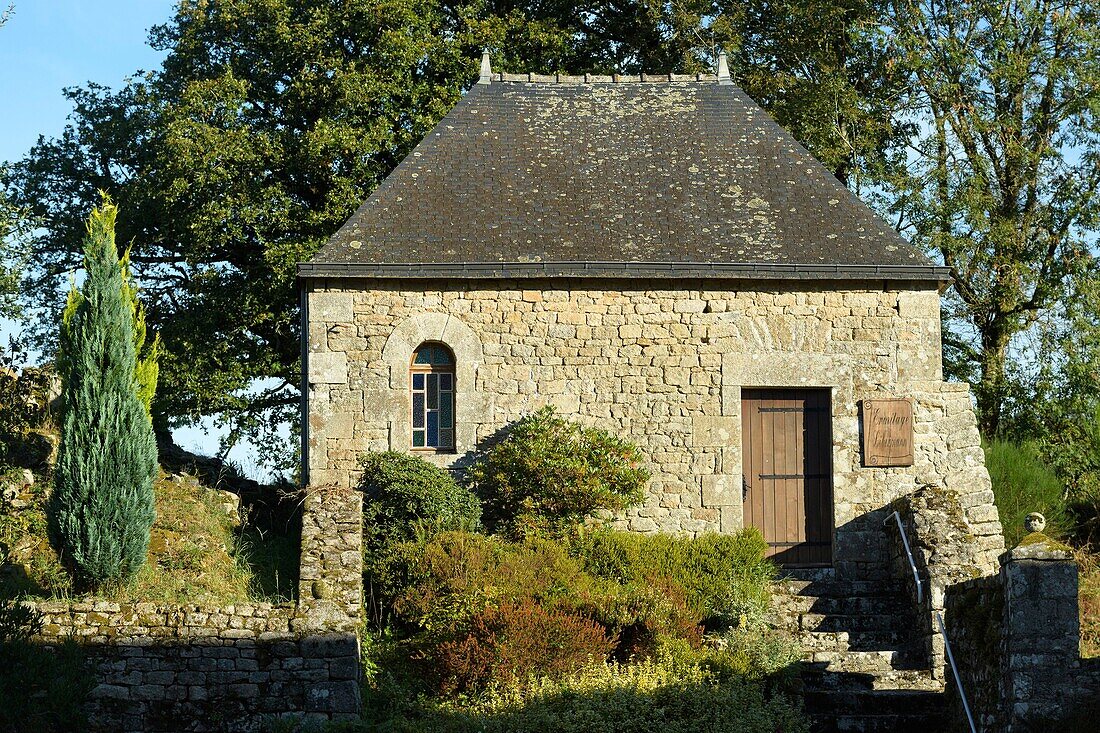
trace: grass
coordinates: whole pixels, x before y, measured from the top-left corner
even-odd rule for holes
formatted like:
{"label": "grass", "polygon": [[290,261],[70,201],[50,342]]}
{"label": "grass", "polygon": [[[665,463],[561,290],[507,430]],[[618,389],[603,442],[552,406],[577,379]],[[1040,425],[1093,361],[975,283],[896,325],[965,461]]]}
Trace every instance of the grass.
{"label": "grass", "polygon": [[[224,506],[223,495],[204,486],[192,477],[160,477],[155,484],[157,517],[151,531],[147,562],[131,581],[101,588],[92,597],[120,602],[224,604],[290,598],[296,581],[298,538],[282,537],[249,528],[239,530]],[[70,578],[47,538],[45,509],[47,480],[38,480],[29,506],[16,510],[6,503],[0,507],[0,550],[3,554],[3,564],[0,568],[0,597],[18,597],[59,599],[85,597],[74,592]]]}
{"label": "grass", "polygon": [[1071,528],[1071,521],[1066,511],[1063,484],[1051,469],[1043,463],[1036,447],[1029,443],[1022,444],[994,440],[985,445],[986,462],[992,481],[996,505],[999,511],[1007,546],[1015,546],[1027,533],[1023,525],[1025,517],[1034,511],[1043,514],[1047,522],[1045,534],[1056,539],[1066,539]]}
{"label": "grass", "polygon": [[1096,554],[1082,551],[1078,553],[1079,579],[1079,602],[1081,629],[1081,656],[1095,658],[1100,657],[1100,557]]}

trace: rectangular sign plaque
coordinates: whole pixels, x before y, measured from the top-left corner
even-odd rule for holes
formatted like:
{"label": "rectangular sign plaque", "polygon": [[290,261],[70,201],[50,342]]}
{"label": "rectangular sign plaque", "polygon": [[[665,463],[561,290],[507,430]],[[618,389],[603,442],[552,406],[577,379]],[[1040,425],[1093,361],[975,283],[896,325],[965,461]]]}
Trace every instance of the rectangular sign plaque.
{"label": "rectangular sign plaque", "polygon": [[912,466],[914,461],[913,438],[913,411],[911,402],[906,399],[869,399],[863,401],[863,449],[865,466],[874,467],[889,467]]}

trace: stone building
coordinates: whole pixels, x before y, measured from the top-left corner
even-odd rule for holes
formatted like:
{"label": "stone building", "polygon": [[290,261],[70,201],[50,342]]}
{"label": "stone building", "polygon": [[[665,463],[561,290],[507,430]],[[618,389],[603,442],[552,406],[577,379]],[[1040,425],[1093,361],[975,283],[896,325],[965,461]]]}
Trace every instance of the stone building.
{"label": "stone building", "polygon": [[1003,544],[968,388],[942,379],[940,297],[949,273],[920,254],[854,196],[732,82],[723,66],[716,76],[579,77],[493,74],[484,62],[481,79],[313,258],[299,267],[303,296],[305,399],[304,458],[310,484],[354,483],[363,450],[408,450],[444,467],[457,467],[512,422],[544,405],[629,438],[645,451],[652,473],[647,501],[618,518],[619,526],[641,532],[733,532],[750,523],[762,529],[778,563],[830,567],[838,576],[871,579],[887,572],[890,542],[883,526],[887,504],[927,483],[958,492],[970,533],[981,538],[980,571],[991,574]]}

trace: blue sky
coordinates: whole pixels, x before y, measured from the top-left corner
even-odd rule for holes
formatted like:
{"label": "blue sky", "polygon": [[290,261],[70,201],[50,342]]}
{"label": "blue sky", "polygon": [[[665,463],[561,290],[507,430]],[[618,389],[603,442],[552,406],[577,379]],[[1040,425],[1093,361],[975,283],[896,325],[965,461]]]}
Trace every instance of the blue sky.
{"label": "blue sky", "polygon": [[[34,144],[40,134],[55,136],[63,129],[70,107],[62,92],[63,87],[82,85],[89,80],[115,88],[138,70],[156,68],[163,56],[147,45],[147,31],[153,25],[167,21],[172,15],[176,0],[15,0],[15,12],[0,33],[0,161],[17,159]],[[0,0],[0,6],[7,6],[9,0]]]}
{"label": "blue sky", "polygon": [[[71,107],[62,91],[65,87],[85,85],[89,81],[116,88],[138,71],[158,68],[163,56],[147,44],[148,29],[171,18],[177,0],[15,0],[14,14],[0,30],[0,161],[19,160],[41,135],[57,136],[63,129]],[[186,448],[212,454],[217,446],[216,432],[209,423],[203,427],[175,431],[176,440]],[[258,472],[247,445],[232,452],[229,457],[255,476]],[[5,342],[10,326],[0,323],[0,337]],[[8,0],[0,0],[0,10],[8,6]]]}

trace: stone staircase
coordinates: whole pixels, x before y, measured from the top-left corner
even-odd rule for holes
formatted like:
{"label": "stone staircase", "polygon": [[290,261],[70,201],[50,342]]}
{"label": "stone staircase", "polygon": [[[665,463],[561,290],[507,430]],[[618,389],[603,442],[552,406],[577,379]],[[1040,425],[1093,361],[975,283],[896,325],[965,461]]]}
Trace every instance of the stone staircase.
{"label": "stone staircase", "polygon": [[918,620],[907,590],[901,582],[839,581],[832,569],[789,571],[778,586],[773,600],[774,624],[794,634],[805,650],[801,673],[806,709],[813,721],[815,733],[846,731],[906,733],[939,733],[947,728],[947,710],[942,681],[934,678],[925,655],[916,647]]}

